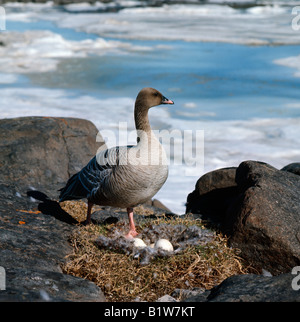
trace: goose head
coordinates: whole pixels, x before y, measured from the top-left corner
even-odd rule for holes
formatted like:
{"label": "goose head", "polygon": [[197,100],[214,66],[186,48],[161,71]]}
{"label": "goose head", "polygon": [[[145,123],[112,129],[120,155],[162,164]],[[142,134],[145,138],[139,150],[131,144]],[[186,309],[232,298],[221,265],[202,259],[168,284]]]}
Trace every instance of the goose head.
{"label": "goose head", "polygon": [[153,88],[148,87],[142,89],[137,96],[135,104],[135,108],[134,112],[136,128],[137,130],[141,130],[148,133],[152,130],[151,129],[148,118],[148,111],[151,107],[163,104],[174,104],[174,102],[170,100],[165,97],[157,90]]}
{"label": "goose head", "polygon": [[144,109],[148,109],[154,106],[157,106],[163,104],[174,104],[174,102],[168,99],[164,96],[157,90],[153,88],[147,87],[148,88],[143,88],[139,93],[136,99],[136,107],[139,108]]}

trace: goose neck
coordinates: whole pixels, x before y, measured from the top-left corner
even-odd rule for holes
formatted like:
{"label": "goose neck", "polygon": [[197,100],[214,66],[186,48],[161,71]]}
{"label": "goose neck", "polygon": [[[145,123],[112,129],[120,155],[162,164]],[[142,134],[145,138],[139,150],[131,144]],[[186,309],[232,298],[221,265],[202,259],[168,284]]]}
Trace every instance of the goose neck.
{"label": "goose neck", "polygon": [[142,131],[148,133],[152,132],[151,131],[151,129],[148,116],[148,108],[141,108],[140,106],[136,105],[135,107],[135,111],[134,113],[136,130],[138,131]]}

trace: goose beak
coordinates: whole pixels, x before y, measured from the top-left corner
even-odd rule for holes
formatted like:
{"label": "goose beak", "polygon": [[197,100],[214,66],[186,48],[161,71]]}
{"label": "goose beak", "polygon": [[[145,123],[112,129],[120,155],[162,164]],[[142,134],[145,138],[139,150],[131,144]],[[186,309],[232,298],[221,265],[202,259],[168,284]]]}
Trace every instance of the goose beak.
{"label": "goose beak", "polygon": [[161,105],[162,104],[173,104],[175,103],[171,100],[170,100],[163,96],[162,99]]}

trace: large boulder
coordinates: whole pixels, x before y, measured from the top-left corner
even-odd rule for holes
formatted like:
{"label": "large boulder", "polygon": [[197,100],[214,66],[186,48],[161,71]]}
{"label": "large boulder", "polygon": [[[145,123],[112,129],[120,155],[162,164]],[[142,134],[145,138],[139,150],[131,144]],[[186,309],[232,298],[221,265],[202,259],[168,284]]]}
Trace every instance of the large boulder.
{"label": "large boulder", "polygon": [[50,197],[57,198],[57,190],[63,186],[71,175],[79,171],[94,155],[103,142],[96,142],[98,131],[94,124],[87,120],[72,118],[40,117],[21,117],[23,118],[5,119],[0,120],[0,135],[1,139],[0,144],[1,156],[0,163],[1,169],[0,180],[6,182],[15,183],[21,189],[25,189],[31,186],[39,190],[46,192]]}
{"label": "large boulder", "polygon": [[295,266],[300,265],[300,204],[299,200],[300,182],[300,177],[292,173],[278,170],[268,164],[258,162],[249,161],[241,163],[236,173],[236,179],[239,189],[239,195],[237,200],[228,208],[226,225],[227,231],[231,233],[230,244],[241,249],[243,256],[258,267],[265,268],[273,274],[279,274],[283,272],[288,272]]}
{"label": "large boulder", "polygon": [[198,213],[202,215],[202,218],[210,221],[219,226],[224,220],[227,209],[237,195],[237,184],[235,180],[236,172],[236,167],[229,168],[224,168],[209,172],[200,177],[196,184],[194,191],[187,196],[186,213]]}
{"label": "large boulder", "polygon": [[280,170],[284,171],[287,171],[295,174],[300,176],[300,162],[294,162],[296,163],[291,163],[287,165]]}
{"label": "large boulder", "polygon": [[4,268],[6,275],[5,290],[0,290],[0,301],[106,301],[100,288],[93,283],[83,279],[63,274],[61,266],[65,259],[73,250],[68,239],[77,226],[67,224],[61,219],[72,218],[60,208],[58,203],[54,201],[49,202],[47,211],[42,212],[37,209],[38,203],[25,195],[30,184],[53,197],[57,198],[57,188],[61,187],[68,180],[69,176],[86,164],[96,151],[99,145],[96,141],[97,129],[91,122],[77,119],[44,118],[39,117],[8,119],[0,120],[0,161],[1,165],[0,184],[0,266]]}
{"label": "large boulder", "polygon": [[239,248],[242,256],[258,269],[264,268],[274,274],[290,271],[295,266],[300,265],[300,205],[299,201],[300,177],[288,171],[281,171],[263,162],[245,161],[236,168],[216,170],[200,178],[197,183],[195,191],[188,197],[187,210],[192,209],[218,224],[221,231],[230,237],[229,241],[231,246]]}

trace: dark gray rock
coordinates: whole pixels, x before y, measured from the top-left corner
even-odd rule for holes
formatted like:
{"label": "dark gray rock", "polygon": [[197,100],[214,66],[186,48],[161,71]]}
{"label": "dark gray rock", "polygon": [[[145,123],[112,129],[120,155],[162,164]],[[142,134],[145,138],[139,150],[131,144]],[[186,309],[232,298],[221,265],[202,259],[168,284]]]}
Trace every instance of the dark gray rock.
{"label": "dark gray rock", "polygon": [[242,253],[241,255],[258,268],[263,268],[275,275],[285,272],[289,272],[294,266],[300,265],[300,204],[299,200],[300,182],[300,177],[288,172],[278,170],[271,166],[265,163],[250,161],[242,162],[237,170],[236,179],[240,192],[237,200],[228,208],[226,216],[226,231],[230,233],[230,245],[241,249]]}
{"label": "dark gray rock", "polygon": [[6,290],[0,292],[0,301],[105,301],[104,295],[98,287],[89,281],[63,274],[60,267],[65,260],[65,257],[72,252],[72,248],[68,241],[70,235],[77,226],[67,224],[49,215],[36,211],[37,202],[31,202],[26,196],[16,197],[15,188],[2,183],[0,186],[0,265],[6,270]]}
{"label": "dark gray rock", "polygon": [[57,188],[63,185],[70,175],[77,171],[77,167],[84,166],[97,149],[96,138],[97,130],[91,122],[85,120],[32,117],[0,120],[0,160],[1,166],[0,183],[0,266],[6,270],[6,290],[0,291],[0,301],[106,301],[100,288],[91,282],[83,279],[63,274],[60,267],[66,256],[72,252],[72,248],[68,241],[70,234],[77,228],[72,224],[71,216],[62,210],[56,201],[50,200],[40,203],[26,196],[27,187],[31,185],[52,196],[57,197]]}
{"label": "dark gray rock", "polygon": [[186,213],[196,213],[201,214],[203,219],[207,219],[216,225],[220,225],[224,222],[227,209],[232,202],[236,199],[237,193],[237,185],[235,181],[236,171],[236,167],[226,168],[216,170],[205,174],[197,182],[194,191],[187,196]]}
{"label": "dark gray rock", "polygon": [[44,192],[52,198],[57,198],[57,190],[64,186],[69,177],[86,165],[95,154],[97,150],[103,143],[96,142],[96,138],[98,131],[94,124],[89,121],[75,118],[35,117],[21,117],[23,118],[5,119],[0,120],[0,147],[1,155],[0,164],[1,168],[0,181],[7,182],[17,182],[16,186],[20,189],[28,189],[31,185],[36,189]]}
{"label": "dark gray rock", "polygon": [[[245,161],[237,168],[220,169],[209,173],[201,177],[198,181],[195,189],[188,197],[187,210],[196,213],[200,213],[202,218],[212,221],[221,231],[229,236],[230,245],[241,250],[241,255],[253,266],[259,270],[266,269],[274,275],[290,271],[292,267],[300,265],[300,204],[299,200],[300,182],[300,177],[289,171],[281,171],[263,162]],[[293,169],[297,168],[294,164]]]}
{"label": "dark gray rock", "polygon": [[163,203],[156,199],[152,199],[154,200],[150,200],[145,204],[144,204],[145,206],[149,205],[149,206],[157,208],[157,210],[161,212],[163,209],[166,214],[170,214],[173,212],[168,208],[163,204]]}
{"label": "dark gray rock", "polygon": [[187,299],[183,302],[300,302],[300,290],[294,290],[292,283],[295,276],[290,273],[286,273],[278,276],[270,277],[252,274],[231,276],[225,280],[219,285],[210,290]]}
{"label": "dark gray rock", "polygon": [[300,175],[300,162],[296,162],[298,163],[293,163],[289,164],[281,169],[282,171],[286,171],[296,174],[296,175]]}
{"label": "dark gray rock", "polygon": [[0,291],[0,301],[80,301],[102,302],[106,300],[100,288],[93,283],[87,280],[53,271],[32,269],[8,268],[6,271],[6,291]]}

